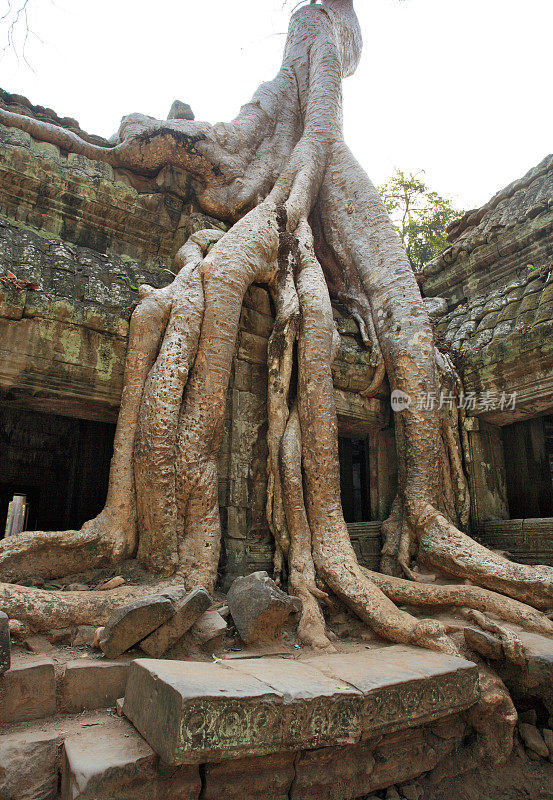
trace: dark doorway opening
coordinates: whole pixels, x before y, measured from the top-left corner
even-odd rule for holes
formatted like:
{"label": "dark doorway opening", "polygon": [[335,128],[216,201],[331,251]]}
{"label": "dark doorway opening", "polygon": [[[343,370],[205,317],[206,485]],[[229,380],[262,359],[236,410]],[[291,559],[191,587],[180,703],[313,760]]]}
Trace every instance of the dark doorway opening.
{"label": "dark doorway opening", "polygon": [[370,500],[370,476],[368,439],[353,439],[339,437],[339,454],[342,509],[346,523],[371,521]]}
{"label": "dark doorway opening", "polygon": [[504,450],[508,501],[510,518],[517,519],[553,517],[553,416],[545,416],[503,427],[502,432]]}
{"label": "dark doorway opening", "polygon": [[106,499],[115,428],[113,424],[70,418],[21,409],[0,408],[0,539],[4,536],[9,502],[15,493],[26,494],[28,507],[27,530],[53,530],[78,529],[85,521],[94,517],[102,510]]}

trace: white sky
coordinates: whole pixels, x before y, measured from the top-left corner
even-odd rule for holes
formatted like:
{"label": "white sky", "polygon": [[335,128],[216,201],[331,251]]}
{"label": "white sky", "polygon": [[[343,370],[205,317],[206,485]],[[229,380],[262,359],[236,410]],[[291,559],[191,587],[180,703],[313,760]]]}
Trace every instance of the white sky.
{"label": "white sky", "polygon": [[[550,153],[553,114],[551,98],[553,7],[551,0],[355,0],[365,40],[363,60],[356,74],[344,83],[346,139],[376,184],[385,180],[396,166],[413,171],[424,169],[430,187],[453,198],[459,207],[475,208]],[[0,86],[79,120],[84,130],[109,136],[116,130],[122,114],[139,111],[164,119],[174,98],[190,103],[198,119],[213,121],[231,119],[261,81],[270,79],[278,69],[285,31],[291,2],[284,11],[281,0],[142,0],[31,0],[31,24],[45,42],[29,41],[26,53],[34,72],[8,52],[0,61]],[[0,0],[0,15],[8,2]]]}

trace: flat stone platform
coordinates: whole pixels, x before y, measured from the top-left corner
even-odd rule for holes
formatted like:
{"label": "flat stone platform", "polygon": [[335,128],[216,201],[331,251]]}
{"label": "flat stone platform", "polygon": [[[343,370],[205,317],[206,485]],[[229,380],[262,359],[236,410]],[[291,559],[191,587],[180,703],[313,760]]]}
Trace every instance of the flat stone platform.
{"label": "flat stone platform", "polygon": [[356,744],[379,735],[422,725],[466,709],[475,703],[479,695],[478,673],[475,665],[462,659],[413,647],[394,646],[370,651],[314,657],[303,661],[282,658],[230,659],[209,663],[138,659],[131,664],[126,688],[123,712],[164,763],[172,765],[216,762],[221,760]]}

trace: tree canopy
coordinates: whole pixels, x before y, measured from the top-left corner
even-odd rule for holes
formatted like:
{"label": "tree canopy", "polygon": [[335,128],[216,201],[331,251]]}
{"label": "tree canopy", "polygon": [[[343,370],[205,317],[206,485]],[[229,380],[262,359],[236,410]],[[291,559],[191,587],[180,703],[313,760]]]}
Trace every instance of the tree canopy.
{"label": "tree canopy", "polygon": [[420,272],[425,264],[447,247],[447,227],[464,212],[454,206],[451,200],[430,189],[421,176],[425,172],[412,173],[396,168],[393,174],[379,189],[386,208],[397,229],[415,272]]}

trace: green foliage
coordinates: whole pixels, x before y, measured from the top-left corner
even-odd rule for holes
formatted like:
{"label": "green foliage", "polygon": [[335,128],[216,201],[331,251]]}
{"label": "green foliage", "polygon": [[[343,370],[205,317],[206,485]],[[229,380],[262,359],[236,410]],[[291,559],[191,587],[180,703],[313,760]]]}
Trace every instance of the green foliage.
{"label": "green foliage", "polygon": [[415,272],[420,272],[425,264],[448,246],[446,228],[463,213],[452,205],[450,200],[429,189],[420,177],[421,173],[407,173],[397,168],[388,181],[379,188],[384,204],[397,229]]}

